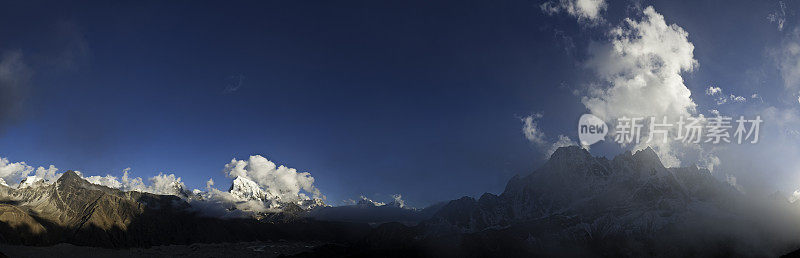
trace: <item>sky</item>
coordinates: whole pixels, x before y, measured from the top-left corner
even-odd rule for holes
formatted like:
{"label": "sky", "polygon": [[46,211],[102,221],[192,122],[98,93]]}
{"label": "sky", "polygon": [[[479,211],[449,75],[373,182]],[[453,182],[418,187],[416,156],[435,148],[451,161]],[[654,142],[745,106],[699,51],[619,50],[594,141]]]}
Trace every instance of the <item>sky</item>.
{"label": "sky", "polygon": [[[460,197],[502,192],[511,176],[530,173],[544,162],[553,147],[577,142],[576,122],[582,113],[593,113],[608,121],[626,114],[708,116],[715,113],[764,117],[763,141],[757,145],[723,146],[669,144],[654,146],[664,162],[678,166],[699,164],[747,192],[794,191],[800,187],[798,136],[800,83],[800,1],[643,1],[553,0],[549,1],[251,1],[91,2],[69,3],[32,1],[0,3],[0,157],[10,164],[81,171],[84,175],[123,177],[124,171],[146,179],[163,173],[178,176],[189,189],[203,189],[210,178],[218,189],[227,190],[233,178],[229,165],[259,155],[276,164],[310,173],[313,183],[330,204],[343,204],[362,195],[383,202],[400,193],[409,206],[420,207]],[[589,147],[591,154],[610,157],[645,146],[622,146],[608,140]]]}

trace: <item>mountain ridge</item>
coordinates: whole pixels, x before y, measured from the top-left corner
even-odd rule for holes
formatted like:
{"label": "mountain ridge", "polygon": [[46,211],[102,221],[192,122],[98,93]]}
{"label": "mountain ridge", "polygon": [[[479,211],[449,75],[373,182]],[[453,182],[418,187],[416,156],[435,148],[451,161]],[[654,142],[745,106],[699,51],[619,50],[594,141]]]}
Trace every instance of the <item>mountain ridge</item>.
{"label": "mountain ridge", "polygon": [[[115,189],[92,184],[73,172],[67,172],[53,184],[16,189],[0,186],[0,240],[12,243],[43,245],[63,242],[83,245],[121,247],[207,242],[291,239],[310,239],[332,243],[315,249],[309,255],[326,256],[403,254],[433,256],[648,256],[775,256],[798,248],[797,241],[790,238],[771,238],[760,242],[749,239],[755,236],[792,236],[786,228],[795,224],[780,224],[793,219],[770,213],[772,209],[789,211],[800,216],[800,206],[789,202],[776,194],[769,203],[757,203],[751,208],[745,195],[729,184],[714,177],[710,171],[696,166],[666,168],[652,149],[621,153],[612,159],[594,157],[580,146],[558,148],[546,163],[529,174],[512,176],[501,194],[484,193],[477,199],[467,196],[421,210],[402,208],[399,200],[393,205],[378,205],[363,198],[363,202],[351,206],[303,208],[292,202],[283,207],[283,212],[263,214],[252,218],[219,219],[199,216],[184,198]],[[258,197],[242,181],[237,190]],[[770,222],[781,227],[766,227]]]}
{"label": "mountain ridge", "polygon": [[[688,170],[684,168],[668,169],[663,166],[654,150],[647,148],[633,153],[627,152],[619,155],[610,160],[603,157],[593,157],[584,149],[576,146],[558,148],[546,163],[539,169],[525,176],[515,176],[511,178],[500,195],[485,193],[477,201],[469,196],[451,202],[454,210],[460,210],[450,214],[463,214],[453,220],[461,225],[459,230],[465,232],[474,232],[488,227],[507,226],[514,221],[532,220],[569,211],[578,214],[587,214],[601,210],[618,208],[619,200],[624,200],[626,205],[640,206],[646,210],[655,210],[672,208],[681,209],[690,201],[690,194],[673,171],[687,171],[710,174],[708,170]],[[442,223],[449,220],[445,214],[436,214]],[[468,209],[474,216],[466,219],[464,209]],[[470,220],[472,225],[465,227],[465,220]],[[440,212],[447,213],[448,204]]]}
{"label": "mountain ridge", "polygon": [[[352,240],[365,233],[369,227],[365,225],[307,220],[288,213],[297,213],[298,207],[287,207],[286,216],[283,211],[268,217],[236,218],[222,219],[202,216],[185,200],[175,195],[160,195],[136,191],[124,191],[90,183],[73,171],[67,171],[53,183],[16,189],[10,188],[0,189],[0,238],[2,242],[32,245],[46,245],[58,243],[108,247],[125,247],[202,242],[241,241],[289,238],[298,239]],[[315,227],[317,231],[307,231],[308,227]]]}

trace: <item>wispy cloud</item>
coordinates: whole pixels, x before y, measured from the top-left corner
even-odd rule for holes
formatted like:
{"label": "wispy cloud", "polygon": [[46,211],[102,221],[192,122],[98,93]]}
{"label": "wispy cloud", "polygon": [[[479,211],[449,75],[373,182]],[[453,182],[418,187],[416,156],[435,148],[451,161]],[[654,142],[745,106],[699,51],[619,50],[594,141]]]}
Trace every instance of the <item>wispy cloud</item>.
{"label": "wispy cloud", "polygon": [[223,90],[223,94],[229,94],[238,91],[242,86],[245,78],[243,74],[239,74],[231,76],[226,80],[226,85],[224,89]]}
{"label": "wispy cloud", "polygon": [[738,96],[731,94],[730,97],[731,100],[736,103],[743,103],[747,101],[747,99],[743,96]]}
{"label": "wispy cloud", "polygon": [[563,135],[559,135],[557,140],[551,143],[539,125],[539,120],[544,116],[540,113],[535,113],[520,119],[523,124],[522,131],[525,138],[544,154],[544,159],[548,158],[560,147],[573,146],[578,144],[572,140],[567,136]]}
{"label": "wispy cloud", "polygon": [[604,0],[553,0],[543,3],[540,7],[542,11],[550,15],[553,15],[562,12],[564,12],[571,16],[576,17],[581,24],[592,26],[603,22],[604,20],[600,14],[608,7]]}
{"label": "wispy cloud", "polygon": [[45,59],[48,64],[60,69],[68,71],[74,71],[84,64],[91,53],[87,38],[83,28],[73,21],[63,20],[55,23],[55,32],[53,38],[52,44],[54,44]]}
{"label": "wispy cloud", "polygon": [[723,93],[722,92],[722,90],[720,87],[710,86],[706,89],[706,95],[712,96]]}
{"label": "wispy cloud", "polygon": [[786,20],[787,13],[786,12],[786,4],[782,1],[778,1],[778,8],[773,12],[769,14],[768,14],[767,18],[771,23],[775,23],[777,26],[778,31],[782,31],[784,27]]}
{"label": "wispy cloud", "polygon": [[32,72],[24,60],[22,50],[16,50],[12,51],[0,52],[0,133],[8,124],[17,119],[22,111],[25,98],[30,89],[30,80]]}
{"label": "wispy cloud", "polygon": [[792,91],[793,93],[800,89],[800,28],[795,28],[792,32],[788,33],[782,40],[781,45],[777,48],[770,51],[771,56],[775,62],[784,82],[784,87],[788,90]]}

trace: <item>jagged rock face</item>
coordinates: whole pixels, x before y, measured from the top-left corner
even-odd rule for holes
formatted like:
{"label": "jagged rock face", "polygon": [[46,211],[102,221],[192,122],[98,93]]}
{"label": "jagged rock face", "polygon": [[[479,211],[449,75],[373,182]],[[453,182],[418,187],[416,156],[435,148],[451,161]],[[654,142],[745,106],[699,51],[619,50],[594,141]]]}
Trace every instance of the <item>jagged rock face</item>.
{"label": "jagged rock face", "polygon": [[[46,221],[54,231],[70,232],[65,234],[61,232],[50,232],[49,241],[59,241],[73,239],[81,239],[82,243],[105,245],[117,245],[116,240],[106,238],[110,231],[126,231],[136,218],[143,215],[147,209],[153,209],[165,204],[169,205],[178,198],[174,196],[162,196],[136,192],[125,192],[99,185],[91,184],[72,171],[68,171],[52,184],[38,184],[17,189],[12,189],[0,197],[5,197],[6,201],[14,203],[15,208],[28,214],[34,214],[38,219],[33,221]],[[24,223],[30,227],[40,227],[40,224],[22,220],[16,220],[20,223]],[[18,230],[22,234],[32,233],[39,234],[43,232],[38,231]],[[16,222],[11,221],[4,221],[11,225]]]}
{"label": "jagged rock face", "polygon": [[[125,192],[99,185],[91,184],[72,171],[67,171],[56,182],[49,184],[38,182],[34,184],[16,189],[6,189],[5,193],[0,196],[5,202],[14,204],[14,214],[26,213],[27,217],[20,215],[0,221],[5,223],[13,229],[19,229],[14,233],[41,235],[48,232],[46,241],[58,241],[78,239],[84,243],[115,246],[122,243],[118,243],[121,239],[109,238],[113,233],[127,231],[134,220],[141,218],[149,210],[167,208],[174,209],[177,213],[189,206],[185,202],[181,205],[179,197],[135,192]],[[38,228],[50,228],[50,232]],[[12,226],[21,223],[26,226]],[[43,226],[40,221],[47,222]],[[4,232],[4,236],[12,235]]]}
{"label": "jagged rock face", "polygon": [[142,214],[146,208],[147,203],[138,201],[145,195],[149,195],[152,199],[160,201],[151,201],[151,205],[157,205],[165,199],[173,199],[172,197],[152,195],[141,193],[128,193],[115,189],[89,183],[72,171],[67,171],[55,183],[48,185],[42,185],[20,188],[10,192],[11,199],[18,202],[23,206],[35,212],[40,216],[50,220],[58,225],[79,228],[91,225],[103,229],[109,229],[114,227],[125,229],[135,216]]}
{"label": "jagged rock face", "polygon": [[122,192],[118,190],[88,183],[73,172],[67,172],[52,185],[52,189],[49,205],[54,205],[60,213],[59,220],[66,225],[74,225],[79,228],[88,226],[87,223],[104,229],[109,229],[116,226],[124,230],[131,221],[133,217],[140,214],[144,211],[143,205],[130,198],[126,198]]}
{"label": "jagged rock face", "polygon": [[501,228],[515,224],[562,218],[570,218],[564,228],[577,227],[580,221],[592,222],[609,216],[614,218],[614,222],[623,225],[647,224],[659,228],[681,218],[678,214],[684,213],[691,201],[717,199],[734,194],[731,187],[714,179],[707,170],[692,168],[668,169],[663,166],[655,152],[649,148],[632,154],[626,153],[609,160],[601,157],[593,157],[585,150],[576,146],[559,148],[541,168],[524,177],[516,176],[509,181],[502,195],[484,194],[478,201],[468,196],[451,202],[424,225],[432,232],[475,232],[489,228]]}

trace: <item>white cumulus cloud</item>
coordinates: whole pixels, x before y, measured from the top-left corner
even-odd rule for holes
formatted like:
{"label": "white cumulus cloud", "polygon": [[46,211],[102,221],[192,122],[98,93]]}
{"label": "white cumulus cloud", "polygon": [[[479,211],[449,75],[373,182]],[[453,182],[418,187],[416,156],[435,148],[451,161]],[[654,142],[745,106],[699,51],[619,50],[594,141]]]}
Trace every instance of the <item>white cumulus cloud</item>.
{"label": "white cumulus cloud", "polygon": [[182,181],[181,178],[173,174],[167,174],[161,173],[148,179],[149,185],[140,177],[130,177],[130,168],[123,169],[123,175],[118,181],[117,177],[111,175],[101,176],[93,175],[95,176],[82,177],[90,183],[101,185],[126,191],[136,191],[164,195],[170,195],[183,196],[187,193],[185,185]]}
{"label": "white cumulus cloud", "polygon": [[672,115],[688,115],[695,110],[696,105],[691,98],[691,93],[684,83],[680,72],[691,71],[698,65],[693,56],[694,45],[688,40],[688,33],[675,24],[667,25],[663,16],[650,7],[643,10],[642,20],[625,19],[625,25],[613,29],[610,33],[612,40],[610,44],[591,49],[593,56],[588,62],[588,66],[597,72],[598,76],[606,81],[611,87],[597,90],[593,96],[583,97],[582,102],[594,114],[605,119],[627,116]]}
{"label": "white cumulus cloud", "polygon": [[[696,105],[691,96],[691,92],[684,83],[682,72],[692,72],[699,64],[693,57],[694,46],[689,40],[689,33],[675,24],[667,24],[663,16],[650,5],[642,11],[640,18],[626,18],[621,25],[614,28],[609,32],[610,42],[606,44],[595,44],[590,48],[591,58],[586,62],[587,67],[591,68],[604,83],[593,87],[587,96],[582,97],[582,102],[591,113],[609,122],[622,117],[667,117],[671,119],[692,117],[696,112]],[[633,148],[640,149],[650,146],[654,148],[666,166],[680,166],[680,161],[677,155],[684,152],[681,148],[699,149],[696,145],[657,141],[648,142],[642,141]],[[721,94],[722,88],[711,87],[705,91],[710,95]]]}
{"label": "white cumulus cloud", "polygon": [[7,185],[15,187],[24,179],[30,178],[30,180],[42,180],[46,182],[51,182],[56,180],[62,174],[56,173],[59,169],[52,165],[45,167],[34,167],[29,165],[25,162],[11,162],[6,158],[0,157],[0,177]]}
{"label": "white cumulus cloud", "polygon": [[152,193],[166,195],[174,195],[179,196],[183,194],[186,190],[184,189],[186,188],[180,177],[175,176],[174,174],[166,174],[160,173],[155,176],[150,178],[151,185],[147,189],[147,191]]}
{"label": "white cumulus cloud", "polygon": [[35,169],[24,162],[11,162],[6,158],[0,157],[0,176],[4,181],[9,183],[13,185],[19,182],[24,178],[28,176]]}
{"label": "white cumulus cloud", "polygon": [[116,177],[109,175],[103,176],[103,177],[95,175],[96,176],[91,176],[83,178],[85,179],[89,182],[94,184],[106,186],[112,188],[116,188],[118,189],[122,187],[122,184],[118,181]]}

